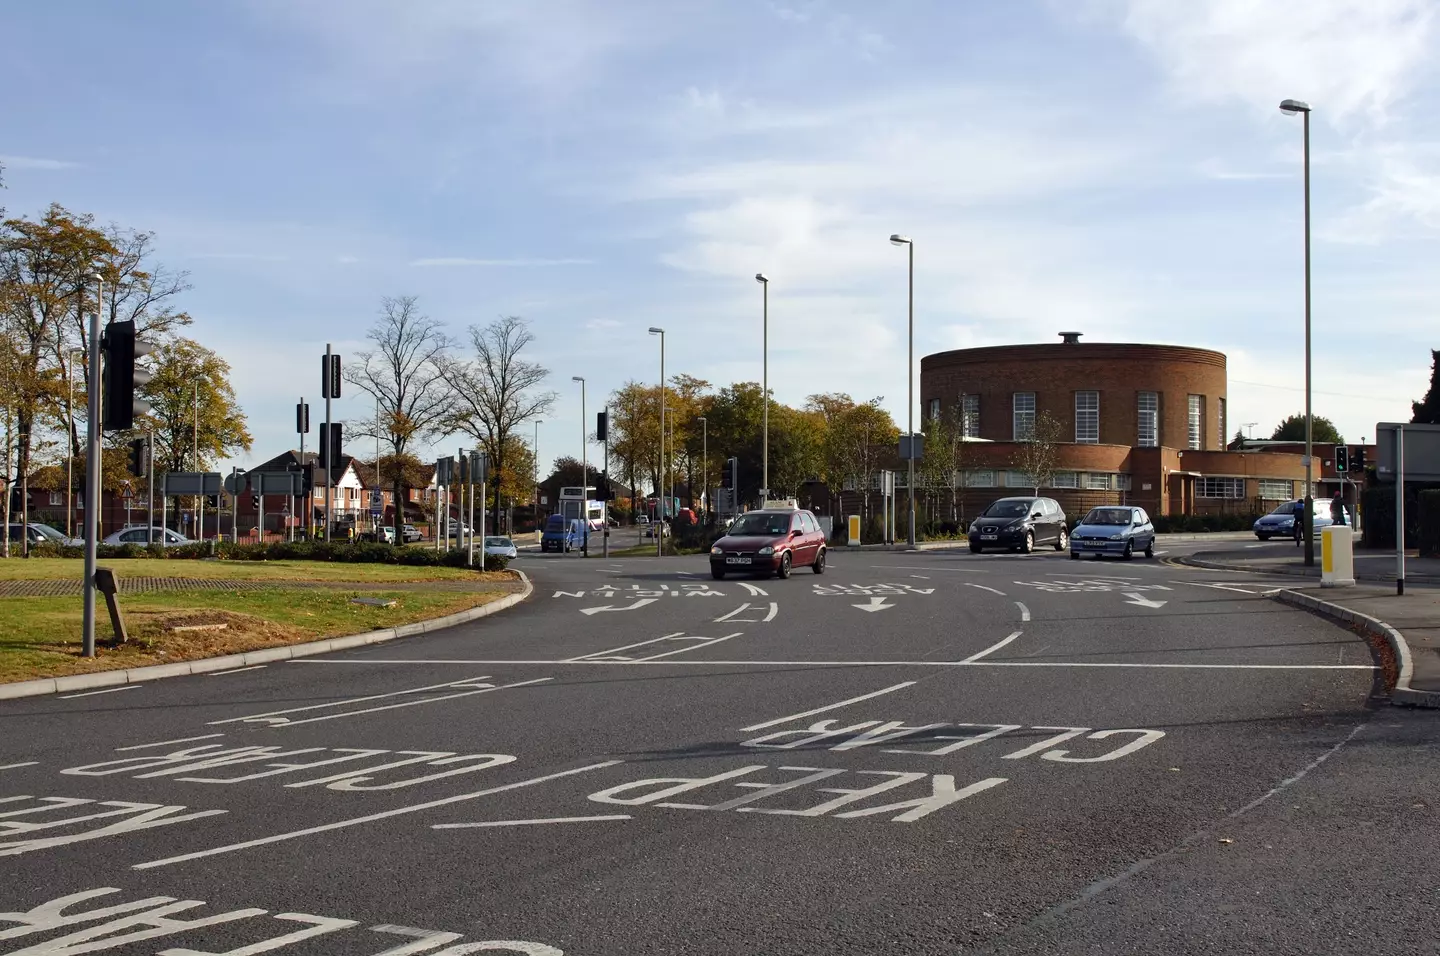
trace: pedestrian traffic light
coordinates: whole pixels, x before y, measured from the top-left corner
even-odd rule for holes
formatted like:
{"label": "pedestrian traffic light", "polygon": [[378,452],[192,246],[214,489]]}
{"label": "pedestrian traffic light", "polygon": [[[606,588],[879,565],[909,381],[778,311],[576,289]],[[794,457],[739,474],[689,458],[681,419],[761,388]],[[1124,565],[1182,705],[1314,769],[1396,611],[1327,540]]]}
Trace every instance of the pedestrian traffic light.
{"label": "pedestrian traffic light", "polygon": [[152,353],[155,349],[154,343],[137,339],[135,322],[127,321],[108,323],[101,336],[100,346],[103,357],[101,423],[104,431],[124,431],[133,427],[135,415],[149,412],[151,405],[135,396],[136,388],[150,382],[151,372],[136,367],[136,360]]}
{"label": "pedestrian traffic light", "polygon": [[597,413],[596,439],[602,443],[608,439],[608,414],[605,410]]}
{"label": "pedestrian traffic light", "polygon": [[328,424],[322,422],[319,427],[319,463],[322,468],[330,468],[340,461],[342,454],[342,424],[337,422]]}
{"label": "pedestrian traffic light", "polygon": [[339,355],[331,353],[322,356],[322,398],[339,398],[341,394],[341,364]]}
{"label": "pedestrian traffic light", "polygon": [[129,459],[129,473],[135,476],[142,477],[146,474],[146,461],[147,439],[134,439],[130,444]]}
{"label": "pedestrian traffic light", "polygon": [[1346,473],[1349,469],[1349,451],[1347,446],[1337,445],[1334,449],[1334,466],[1337,473]]}

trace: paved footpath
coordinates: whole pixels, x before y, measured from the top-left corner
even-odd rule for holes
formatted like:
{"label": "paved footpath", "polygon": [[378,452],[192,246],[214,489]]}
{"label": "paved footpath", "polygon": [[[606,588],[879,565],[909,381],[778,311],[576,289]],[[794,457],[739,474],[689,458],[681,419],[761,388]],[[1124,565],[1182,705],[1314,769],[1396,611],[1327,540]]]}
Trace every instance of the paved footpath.
{"label": "paved footpath", "polygon": [[1439,851],[1437,714],[1386,707],[1369,648],[1344,628],[1265,597],[1287,581],[1169,566],[1161,561],[1071,561],[1064,554],[836,553],[823,577],[801,569],[789,580],[710,579],[704,559],[521,558],[536,593],[507,613],[437,634],[298,661],[0,705],[0,953],[252,954],[523,954],[1434,953],[1440,901],[1432,874]]}

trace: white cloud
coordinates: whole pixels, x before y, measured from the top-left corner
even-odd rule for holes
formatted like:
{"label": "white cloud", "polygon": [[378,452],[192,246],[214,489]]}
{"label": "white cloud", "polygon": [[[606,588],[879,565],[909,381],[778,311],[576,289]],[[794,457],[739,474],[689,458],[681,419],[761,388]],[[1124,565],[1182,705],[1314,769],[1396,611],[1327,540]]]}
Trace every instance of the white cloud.
{"label": "white cloud", "polygon": [[409,264],[416,267],[539,267],[593,264],[593,260],[578,258],[527,258],[495,259],[460,257],[439,257],[435,258],[423,258],[412,260]]}
{"label": "white cloud", "polygon": [[65,160],[14,155],[0,155],[0,166],[15,170],[35,170],[52,171],[77,168],[82,164]]}

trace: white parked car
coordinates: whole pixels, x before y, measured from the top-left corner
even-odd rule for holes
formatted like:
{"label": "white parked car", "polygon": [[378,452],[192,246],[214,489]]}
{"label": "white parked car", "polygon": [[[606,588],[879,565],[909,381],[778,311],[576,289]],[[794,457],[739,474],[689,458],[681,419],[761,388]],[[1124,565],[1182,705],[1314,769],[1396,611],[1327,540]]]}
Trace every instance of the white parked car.
{"label": "white parked car", "polygon": [[518,555],[517,548],[511,538],[503,536],[489,536],[484,539],[484,553],[488,556],[493,555],[514,560]]}
{"label": "white parked car", "polygon": [[411,524],[407,523],[402,526],[402,536],[405,543],[412,543],[420,541],[422,537],[421,533]]}
{"label": "white parked car", "polygon": [[[27,536],[31,545],[47,543],[70,547],[84,547],[84,537],[68,537],[58,530],[47,524],[35,522],[29,522]],[[21,524],[17,522],[9,525],[9,537],[12,542],[19,542],[21,535]]]}
{"label": "white parked car", "polygon": [[119,545],[132,544],[145,545],[149,542],[162,543],[167,547],[196,543],[190,539],[170,529],[158,527],[148,529],[143,526],[125,528],[106,537],[102,542],[107,545]]}

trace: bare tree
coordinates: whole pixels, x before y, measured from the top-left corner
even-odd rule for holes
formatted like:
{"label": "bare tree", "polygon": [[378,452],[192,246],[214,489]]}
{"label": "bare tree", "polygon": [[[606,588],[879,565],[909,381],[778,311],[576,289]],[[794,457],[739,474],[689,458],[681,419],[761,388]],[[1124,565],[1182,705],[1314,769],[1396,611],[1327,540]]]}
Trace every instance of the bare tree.
{"label": "bare tree", "polygon": [[1022,473],[1038,495],[1042,486],[1050,485],[1058,463],[1059,444],[1063,432],[1062,423],[1047,411],[1042,410],[1036,416],[1028,437],[1018,445],[1013,461],[1014,467]]}
{"label": "bare tree", "polygon": [[[499,474],[506,466],[507,441],[527,422],[549,413],[556,399],[556,393],[534,391],[550,373],[547,368],[521,357],[522,351],[535,340],[528,322],[517,316],[506,316],[483,327],[472,326],[469,331],[475,354],[474,361],[451,360],[443,364],[443,374],[454,396],[449,425],[472,436],[488,455],[492,472]],[[502,502],[497,494],[491,520],[498,526]]]}
{"label": "bare tree", "polygon": [[[356,436],[377,438],[385,443],[395,459],[403,459],[413,442],[421,442],[447,434],[452,394],[441,370],[449,363],[452,341],[440,323],[420,313],[415,296],[383,297],[379,318],[366,334],[375,349],[358,353],[345,370],[343,377],[375,400],[374,417],[349,423]],[[391,470],[395,506],[394,519],[395,541],[403,541],[405,485],[403,468]]]}

